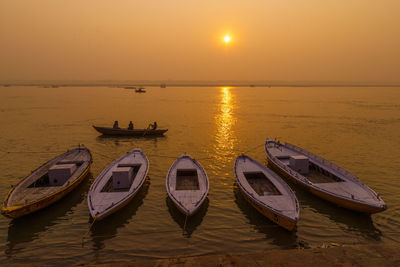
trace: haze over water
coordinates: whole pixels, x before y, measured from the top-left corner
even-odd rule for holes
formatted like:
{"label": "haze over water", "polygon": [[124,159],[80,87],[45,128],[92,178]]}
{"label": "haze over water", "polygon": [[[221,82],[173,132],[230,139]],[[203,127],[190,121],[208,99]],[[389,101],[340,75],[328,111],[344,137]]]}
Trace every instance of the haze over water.
{"label": "haze over water", "polygon": [[[103,262],[140,257],[150,258],[257,251],[293,248],[302,240],[315,247],[332,241],[341,244],[382,244],[398,246],[400,227],[398,186],[399,187],[400,88],[256,88],[202,87],[149,88],[146,94],[136,94],[131,90],[119,88],[85,87],[38,88],[34,87],[9,87],[0,89],[0,166],[2,173],[0,180],[0,192],[4,197],[10,187],[46,161],[77,144],[82,143],[90,149],[93,155],[91,175],[80,187],[58,203],[30,216],[16,220],[0,217],[0,259],[2,263],[56,263],[73,264]],[[244,153],[264,163],[266,158],[263,146],[266,137],[277,137],[307,149],[332,161],[358,175],[361,181],[379,193],[388,205],[388,210],[371,216],[351,212],[319,199],[291,184],[300,202],[300,218],[296,232],[290,233],[269,221],[248,204],[238,192],[233,171],[235,157]],[[150,164],[148,185],[129,205],[104,221],[97,223],[89,230],[91,222],[86,199],[87,191],[94,178],[112,161],[135,147],[141,147],[148,157]],[[172,162],[185,151],[200,161],[209,176],[210,190],[207,201],[198,214],[188,221],[186,231],[182,230],[185,218],[169,202],[165,187],[165,177]],[[156,119],[161,128],[169,128],[165,137],[147,138],[108,138],[100,136],[90,125],[111,125],[117,118],[123,127],[132,120],[136,127],[145,127]],[[83,244],[82,237],[88,231]]]}

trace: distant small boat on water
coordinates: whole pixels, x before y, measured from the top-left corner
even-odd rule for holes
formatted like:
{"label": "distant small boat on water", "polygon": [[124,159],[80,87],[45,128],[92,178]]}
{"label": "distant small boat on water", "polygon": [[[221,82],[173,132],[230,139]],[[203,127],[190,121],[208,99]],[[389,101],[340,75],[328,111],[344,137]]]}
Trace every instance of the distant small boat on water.
{"label": "distant small boat on water", "polygon": [[168,195],[177,208],[183,213],[188,216],[193,215],[200,207],[206,198],[209,190],[209,182],[208,177],[203,167],[194,159],[185,153],[175,161],[170,168],[166,177],[166,187]]}
{"label": "distant small boat on water", "polygon": [[6,217],[17,218],[29,214],[44,208],[64,197],[82,182],[88,173],[92,159],[91,155],[88,149],[83,147],[79,147],[56,157],[43,165],[34,171],[28,176],[22,180],[9,191],[1,207],[1,211]]}
{"label": "distant small boat on water", "polygon": [[318,156],[303,149],[288,143],[283,144],[278,141],[267,139],[265,145],[265,149],[268,159],[268,165],[273,168],[281,174],[296,183],[304,187],[313,194],[321,198],[336,204],[345,208],[365,213],[374,213],[384,211],[387,207],[385,203],[378,194],[358,180],[356,176],[348,171]]}
{"label": "distant small boat on water", "polygon": [[156,130],[150,129],[136,129],[120,128],[93,126],[93,128],[100,133],[104,135],[123,136],[134,136],[138,137],[153,136],[160,136],[164,134],[164,133],[168,131],[168,129],[154,129]]}
{"label": "distant small boat on water", "polygon": [[294,230],[297,224],[299,217],[299,204],[295,194],[285,182],[271,170],[265,167],[258,162],[247,156],[243,155],[236,158],[234,170],[238,187],[248,202],[261,213],[269,219],[284,228],[290,231]]}
{"label": "distant small boat on water", "polygon": [[147,158],[140,148],[136,148],[113,162],[106,168],[103,170],[90,187],[87,199],[90,213],[94,220],[100,220],[115,212],[130,202],[144,184],[149,168],[149,163]]}
{"label": "distant small boat on water", "polygon": [[146,89],[142,87],[135,89],[135,92],[138,93],[144,93],[147,91],[143,89]]}

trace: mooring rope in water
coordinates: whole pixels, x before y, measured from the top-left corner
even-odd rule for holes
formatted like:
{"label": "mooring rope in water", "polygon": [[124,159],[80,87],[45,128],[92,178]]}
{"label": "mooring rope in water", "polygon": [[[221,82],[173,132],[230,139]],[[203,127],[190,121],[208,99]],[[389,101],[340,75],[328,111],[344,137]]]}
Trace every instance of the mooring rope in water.
{"label": "mooring rope in water", "polygon": [[184,234],[185,230],[188,217],[187,213],[186,215],[183,229],[182,234]]}
{"label": "mooring rope in water", "polygon": [[172,159],[176,159],[179,157],[169,156],[157,154],[148,154],[146,153],[147,156],[155,157],[168,158]]}
{"label": "mooring rope in water", "polygon": [[45,154],[48,153],[46,154],[59,153],[66,152],[66,150],[62,150],[64,151],[2,151],[7,154],[16,153],[26,154],[31,153],[41,153]]}
{"label": "mooring rope in water", "polygon": [[99,155],[108,159],[116,160],[115,159],[117,158],[115,157],[106,155],[96,151],[90,151],[93,153]]}
{"label": "mooring rope in water", "polygon": [[89,233],[92,227],[96,221],[97,220],[93,220],[93,221],[90,226],[88,230],[82,237],[82,248],[84,245],[84,240],[85,238]]}
{"label": "mooring rope in water", "polygon": [[235,149],[231,149],[234,151],[236,151],[242,153],[242,154],[247,153],[260,147],[266,145],[263,143],[261,144],[260,144],[247,150]]}

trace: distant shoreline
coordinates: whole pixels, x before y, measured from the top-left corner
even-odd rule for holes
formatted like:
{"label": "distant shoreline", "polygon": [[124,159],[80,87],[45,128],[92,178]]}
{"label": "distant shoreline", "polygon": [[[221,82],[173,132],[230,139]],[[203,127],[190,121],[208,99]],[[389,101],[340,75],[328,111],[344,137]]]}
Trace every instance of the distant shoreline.
{"label": "distant shoreline", "polygon": [[[347,83],[313,82],[235,82],[230,81],[210,82],[160,82],[138,81],[123,81],[119,82],[115,81],[94,82],[52,81],[28,82],[14,81],[16,82],[0,82],[0,87],[25,86],[34,86],[50,88],[67,87],[115,87],[119,88],[130,87],[159,87],[163,88],[172,87],[400,87],[400,83]],[[125,88],[129,90],[133,88]]]}

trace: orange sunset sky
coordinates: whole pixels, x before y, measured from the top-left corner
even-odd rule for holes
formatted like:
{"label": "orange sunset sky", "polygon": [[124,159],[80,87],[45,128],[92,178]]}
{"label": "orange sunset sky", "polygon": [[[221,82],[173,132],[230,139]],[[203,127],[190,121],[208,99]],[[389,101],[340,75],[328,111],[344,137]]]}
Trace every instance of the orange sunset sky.
{"label": "orange sunset sky", "polygon": [[[179,1],[175,0],[161,1],[49,0],[0,0],[0,80],[103,80],[107,79],[154,80],[271,80],[294,81],[304,80],[325,81],[367,81],[400,82],[400,0],[367,1],[363,0],[336,1],[330,0],[297,0],[199,1]],[[223,41],[229,35],[229,42]]]}

